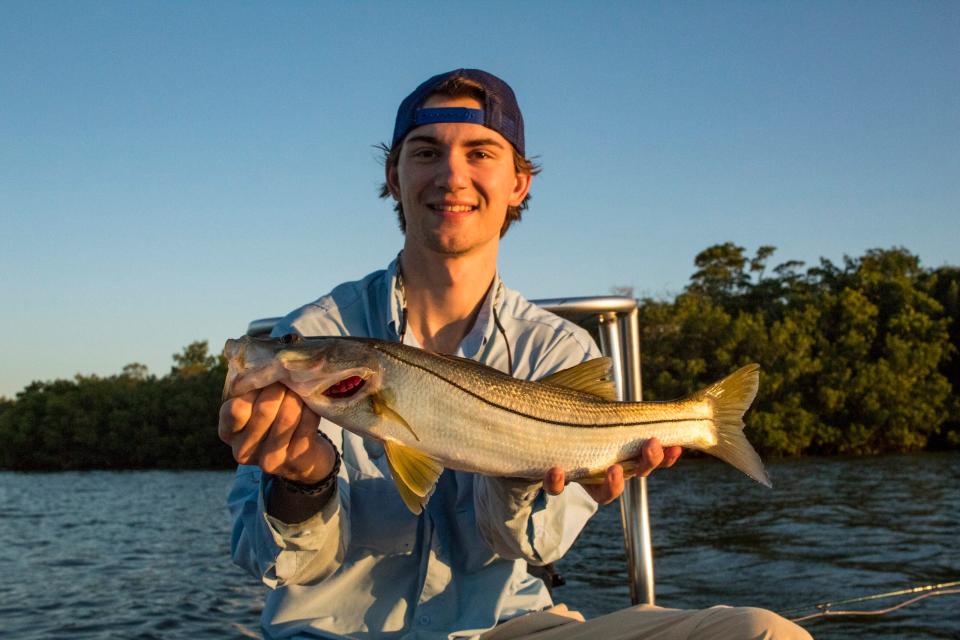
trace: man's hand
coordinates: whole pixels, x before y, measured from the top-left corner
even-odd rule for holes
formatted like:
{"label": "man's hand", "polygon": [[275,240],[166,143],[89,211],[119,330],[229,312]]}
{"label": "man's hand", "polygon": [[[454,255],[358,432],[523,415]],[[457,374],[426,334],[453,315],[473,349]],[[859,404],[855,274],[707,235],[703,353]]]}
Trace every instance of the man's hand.
{"label": "man's hand", "polygon": [[[671,467],[681,455],[682,448],[678,446],[668,447],[664,449],[656,438],[651,438],[645,442],[642,448],[642,456],[636,460],[637,466],[634,476],[647,477],[654,469]],[[609,504],[623,493],[625,480],[623,468],[620,464],[615,464],[607,469],[606,476],[602,484],[583,484],[584,488],[591,497],[600,504]],[[564,470],[560,467],[552,467],[545,476],[543,483],[544,488],[550,495],[558,495],[563,491],[565,484]]]}
{"label": "man's hand", "polygon": [[310,484],[320,481],[332,471],[336,457],[333,447],[317,433],[320,418],[302,402],[300,398],[279,382],[226,401],[221,405],[218,428],[219,438],[232,447],[234,459],[240,464],[257,465],[264,471],[299,483]]}

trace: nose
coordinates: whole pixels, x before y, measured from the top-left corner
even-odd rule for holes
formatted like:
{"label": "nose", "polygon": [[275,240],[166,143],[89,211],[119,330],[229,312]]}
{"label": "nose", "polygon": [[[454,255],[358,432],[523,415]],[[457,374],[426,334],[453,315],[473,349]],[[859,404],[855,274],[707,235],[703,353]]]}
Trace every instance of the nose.
{"label": "nose", "polygon": [[443,162],[438,163],[437,173],[435,177],[435,185],[447,191],[452,192],[466,187],[469,183],[468,170],[469,172],[469,165],[464,157],[456,153],[448,153],[445,157]]}

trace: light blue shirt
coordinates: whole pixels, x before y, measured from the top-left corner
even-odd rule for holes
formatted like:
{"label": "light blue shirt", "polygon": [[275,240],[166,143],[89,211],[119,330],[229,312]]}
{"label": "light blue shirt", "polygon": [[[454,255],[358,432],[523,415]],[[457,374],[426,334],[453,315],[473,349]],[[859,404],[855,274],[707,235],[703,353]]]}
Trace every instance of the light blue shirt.
{"label": "light blue shirt", "polygon": [[[408,511],[395,488],[381,445],[322,420],[321,428],[343,452],[336,495],[319,512],[302,523],[284,523],[264,512],[271,479],[256,466],[239,466],[228,502],[233,518],[232,551],[234,560],[270,586],[261,620],[267,638],[449,639],[472,638],[510,618],[553,604],[542,581],[527,574],[527,563],[543,564],[555,561],[567,551],[598,506],[576,482],[558,496],[547,496],[540,484],[445,470],[424,512],[418,517]],[[601,354],[586,331],[530,303],[496,279],[470,333],[464,339],[457,354],[508,371],[508,339],[516,378],[535,380]],[[397,260],[386,269],[335,288],[331,293],[290,313],[273,329],[273,334],[350,335],[398,341],[403,300],[397,285]],[[416,344],[408,331],[403,342]],[[497,329],[494,311],[504,330]]]}

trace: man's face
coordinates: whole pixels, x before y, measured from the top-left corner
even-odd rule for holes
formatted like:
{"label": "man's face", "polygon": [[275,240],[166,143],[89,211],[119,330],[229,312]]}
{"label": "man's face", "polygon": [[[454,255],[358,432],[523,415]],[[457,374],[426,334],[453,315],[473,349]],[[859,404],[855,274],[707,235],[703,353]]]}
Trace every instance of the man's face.
{"label": "man's face", "polygon": [[[401,202],[405,218],[407,246],[414,242],[419,248],[446,255],[463,255],[498,243],[508,206],[519,206],[530,187],[530,175],[515,173],[512,145],[500,134],[481,125],[469,123],[436,123],[415,128],[405,137],[397,163],[387,168],[387,183],[394,198]],[[481,109],[482,105],[476,99],[433,96],[424,103],[423,107],[463,107]]]}

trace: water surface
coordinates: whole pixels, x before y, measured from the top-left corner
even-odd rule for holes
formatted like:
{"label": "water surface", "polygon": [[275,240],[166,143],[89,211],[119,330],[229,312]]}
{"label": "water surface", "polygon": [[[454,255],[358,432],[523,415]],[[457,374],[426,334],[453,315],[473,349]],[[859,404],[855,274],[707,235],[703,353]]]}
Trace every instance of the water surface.
{"label": "water surface", "polygon": [[[960,453],[836,459],[802,459],[770,463],[775,488],[772,492],[713,460],[683,460],[675,469],[659,472],[649,481],[658,605],[683,608],[723,604],[760,606],[782,611],[804,605],[960,578]],[[0,472],[0,576],[0,638],[224,638],[256,633],[263,594],[260,584],[229,562],[229,523],[223,502],[233,476],[230,472],[82,472],[35,474]],[[558,568],[568,581],[554,596],[591,617],[629,605],[618,509],[613,505],[602,509]],[[828,638],[960,638],[960,595],[929,599],[879,618],[823,620],[806,625],[816,636]]]}

